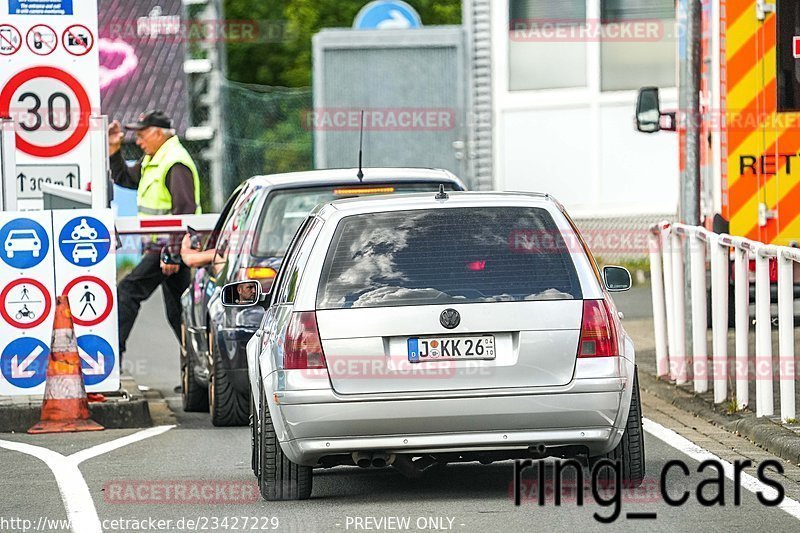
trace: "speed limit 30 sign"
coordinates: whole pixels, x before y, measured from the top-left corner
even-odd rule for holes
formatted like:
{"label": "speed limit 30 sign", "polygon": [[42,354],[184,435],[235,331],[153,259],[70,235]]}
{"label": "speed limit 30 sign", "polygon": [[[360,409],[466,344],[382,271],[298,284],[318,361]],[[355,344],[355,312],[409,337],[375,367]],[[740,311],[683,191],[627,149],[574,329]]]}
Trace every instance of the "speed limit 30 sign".
{"label": "speed limit 30 sign", "polygon": [[106,158],[104,153],[91,154],[92,116],[100,115],[99,56],[97,44],[97,0],[73,1],[71,10],[39,12],[33,7],[25,10],[11,9],[14,4],[0,0],[0,20],[3,31],[0,37],[0,116],[10,117],[14,122],[16,146],[16,171],[13,177],[17,210],[42,209],[43,201],[39,183],[53,183],[86,190],[95,172],[91,171],[93,158]]}
{"label": "speed limit 30 sign", "polygon": [[65,154],[77,146],[85,137],[88,131],[91,106],[86,90],[82,86],[72,75],[58,68],[41,66],[29,68],[14,75],[0,91],[0,116],[10,116],[16,118],[17,126],[17,148],[30,155],[40,157],[55,157]]}

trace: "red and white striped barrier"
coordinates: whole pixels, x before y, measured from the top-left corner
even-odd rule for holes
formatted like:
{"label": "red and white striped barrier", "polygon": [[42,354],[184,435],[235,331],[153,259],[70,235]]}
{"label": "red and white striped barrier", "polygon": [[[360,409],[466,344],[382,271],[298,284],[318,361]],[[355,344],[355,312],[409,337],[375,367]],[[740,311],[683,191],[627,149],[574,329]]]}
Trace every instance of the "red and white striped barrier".
{"label": "red and white striped barrier", "polygon": [[186,233],[188,225],[199,232],[209,232],[214,229],[220,214],[204,214],[194,215],[173,215],[140,217],[136,216],[116,217],[115,222],[116,231],[119,235],[136,234],[143,234]]}

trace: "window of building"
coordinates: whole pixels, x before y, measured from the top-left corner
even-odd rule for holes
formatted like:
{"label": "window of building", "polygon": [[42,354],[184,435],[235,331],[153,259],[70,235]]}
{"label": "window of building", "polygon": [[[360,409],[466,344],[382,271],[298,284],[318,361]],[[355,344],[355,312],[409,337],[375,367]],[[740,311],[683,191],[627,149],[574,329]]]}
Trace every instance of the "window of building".
{"label": "window of building", "polygon": [[509,90],[526,90],[583,87],[587,86],[586,71],[587,52],[583,32],[586,25],[586,0],[509,0]]}
{"label": "window of building", "polygon": [[674,0],[601,0],[600,55],[601,89],[605,91],[637,89],[645,85],[663,87],[676,86],[676,16]]}

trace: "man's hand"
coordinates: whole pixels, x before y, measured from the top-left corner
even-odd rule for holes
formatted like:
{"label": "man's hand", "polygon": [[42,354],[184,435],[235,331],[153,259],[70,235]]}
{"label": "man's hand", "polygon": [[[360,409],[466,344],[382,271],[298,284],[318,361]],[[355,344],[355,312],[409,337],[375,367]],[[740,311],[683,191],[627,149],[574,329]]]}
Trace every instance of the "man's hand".
{"label": "man's hand", "polygon": [[170,276],[178,272],[180,265],[172,264],[167,264],[162,261],[160,265],[162,272],[165,276]]}
{"label": "man's hand", "polygon": [[109,125],[108,132],[108,145],[109,155],[113,155],[119,151],[125,136],[125,134],[122,130],[119,121],[115,120]]}
{"label": "man's hand", "polygon": [[191,243],[191,235],[188,233],[186,233],[183,238],[181,244],[181,250],[180,252],[183,257],[184,254],[190,255],[197,252],[193,249]]}

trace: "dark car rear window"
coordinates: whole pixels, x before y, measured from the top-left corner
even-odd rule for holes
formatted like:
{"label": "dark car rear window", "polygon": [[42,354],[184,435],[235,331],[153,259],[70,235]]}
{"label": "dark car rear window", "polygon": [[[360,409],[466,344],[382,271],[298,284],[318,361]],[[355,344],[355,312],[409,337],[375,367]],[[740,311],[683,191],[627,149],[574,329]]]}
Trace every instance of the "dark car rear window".
{"label": "dark car rear window", "polygon": [[339,223],[327,255],[317,296],[317,308],[322,309],[557,299],[578,299],[582,297],[579,281],[568,247],[549,212],[540,208],[447,208],[443,209],[376,213],[346,217]]}
{"label": "dark car rear window", "polygon": [[[428,183],[403,183],[339,185],[298,189],[279,190],[270,194],[257,225],[252,252],[254,256],[262,258],[283,256],[299,226],[312,209],[319,204],[350,197],[381,194],[426,192],[439,190],[439,183],[430,182]],[[454,190],[454,183],[444,183],[445,190]]]}

